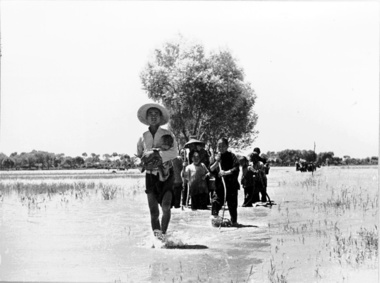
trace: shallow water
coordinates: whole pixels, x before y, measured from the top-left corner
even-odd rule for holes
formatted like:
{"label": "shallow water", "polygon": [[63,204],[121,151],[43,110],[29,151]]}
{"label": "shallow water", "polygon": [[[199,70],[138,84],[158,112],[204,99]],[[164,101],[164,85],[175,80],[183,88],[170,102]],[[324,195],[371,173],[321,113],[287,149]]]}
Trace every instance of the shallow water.
{"label": "shallow water", "polygon": [[[269,185],[268,192],[277,205],[270,207],[238,208],[240,228],[215,228],[211,226],[209,210],[192,211],[187,209],[172,209],[172,218],[168,231],[168,239],[174,249],[151,248],[153,242],[143,178],[125,178],[125,173],[119,173],[107,180],[90,178],[91,182],[109,184],[117,188],[116,198],[104,201],[100,188],[89,189],[79,197],[73,193],[37,196],[32,204],[20,201],[20,195],[13,192],[4,193],[0,205],[0,281],[76,281],[169,282],[269,282],[268,273],[271,258],[278,262],[277,269],[288,270],[290,282],[302,282],[308,276],[315,279],[312,274],[304,273],[307,269],[314,270],[319,261],[308,259],[314,256],[314,249],[320,249],[330,238],[309,236],[319,244],[308,243],[308,233],[289,233],[283,229],[285,223],[291,219],[289,226],[315,219],[315,223],[329,219],[320,211],[314,210],[317,216],[310,214],[308,209],[313,205],[313,191],[305,185],[312,177],[332,186],[342,186],[346,184],[361,185],[363,191],[372,190],[373,184],[377,183],[377,169],[323,169],[314,174],[295,172],[294,168],[272,168],[268,177]],[[359,227],[364,220],[376,221],[377,207],[366,214],[354,211],[350,214],[349,227],[353,225],[351,221],[358,222],[355,227]],[[354,276],[337,270],[331,263],[323,275],[341,278],[339,271],[349,279]],[[280,259],[287,261],[293,260],[299,271],[293,271],[292,266],[280,266]],[[45,176],[39,182],[66,182],[66,179],[50,179]],[[374,268],[362,268],[367,275],[376,276]],[[238,203],[242,204],[243,196],[241,190]],[[322,269],[326,264],[322,259],[319,263]],[[33,182],[38,182],[38,176],[33,175]],[[297,264],[300,255],[304,262]],[[363,183],[363,171],[367,177]],[[302,244],[302,235],[307,242]],[[227,209],[224,216],[229,217]],[[330,221],[336,221],[337,215]],[[323,198],[320,192],[318,197]]]}

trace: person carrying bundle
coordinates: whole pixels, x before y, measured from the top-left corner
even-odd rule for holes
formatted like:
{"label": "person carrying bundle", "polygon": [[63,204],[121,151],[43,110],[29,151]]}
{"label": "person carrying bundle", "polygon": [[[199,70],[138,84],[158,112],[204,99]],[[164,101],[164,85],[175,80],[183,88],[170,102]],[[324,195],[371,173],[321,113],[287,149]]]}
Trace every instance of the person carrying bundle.
{"label": "person carrying bundle", "polygon": [[[176,158],[178,155],[177,144],[173,134],[168,130],[161,128],[160,126],[168,123],[170,117],[167,109],[158,104],[153,103],[149,103],[140,107],[137,114],[139,120],[144,124],[149,126],[148,130],[139,138],[137,145],[137,152],[136,156],[144,160],[144,166],[146,170],[145,183],[147,198],[149,207],[151,222],[151,226],[155,237],[160,240],[165,240],[165,235],[168,228],[171,216],[171,208],[173,205],[173,182],[174,178],[173,173],[173,168],[169,168],[167,175],[160,176],[159,169],[159,165]],[[161,146],[161,137],[165,135],[169,135],[173,137],[173,143],[171,147],[166,150],[152,150],[157,149]],[[160,216],[159,204],[161,205],[163,213],[160,224],[159,214]]]}
{"label": "person carrying bundle", "polygon": [[169,150],[173,147],[174,141],[173,137],[169,134],[162,135],[158,142],[159,146],[158,148],[152,148],[153,154],[154,155],[146,155],[141,158],[141,162],[142,168],[141,172],[143,173],[147,168],[149,166],[151,168],[153,163],[156,164],[152,167],[156,167],[159,173],[159,179],[162,183],[163,182],[169,177],[169,170],[172,166],[172,164],[171,160],[162,163],[162,160],[159,151],[165,151]]}

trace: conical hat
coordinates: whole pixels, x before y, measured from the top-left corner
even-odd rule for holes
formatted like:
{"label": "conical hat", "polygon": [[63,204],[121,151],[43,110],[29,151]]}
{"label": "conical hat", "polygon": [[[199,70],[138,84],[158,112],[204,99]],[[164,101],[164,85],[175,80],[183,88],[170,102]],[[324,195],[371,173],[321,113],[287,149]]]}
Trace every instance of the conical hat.
{"label": "conical hat", "polygon": [[184,148],[186,148],[191,144],[202,144],[204,145],[205,143],[196,139],[190,139],[184,146]]}
{"label": "conical hat", "polygon": [[160,125],[163,125],[169,122],[170,118],[170,116],[168,110],[162,106],[158,104],[154,103],[149,103],[141,106],[138,111],[137,114],[138,119],[144,124],[149,126],[150,125],[147,120],[146,118],[147,110],[151,108],[156,108],[160,110],[162,114],[161,120],[160,121]]}

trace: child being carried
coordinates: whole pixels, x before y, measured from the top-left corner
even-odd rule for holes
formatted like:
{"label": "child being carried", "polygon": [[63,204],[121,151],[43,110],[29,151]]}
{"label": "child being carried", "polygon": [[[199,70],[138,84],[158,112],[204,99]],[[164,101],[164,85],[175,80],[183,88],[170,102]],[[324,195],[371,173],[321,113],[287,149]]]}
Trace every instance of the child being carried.
{"label": "child being carried", "polygon": [[[169,171],[171,167],[172,169],[172,161],[170,160],[158,166],[159,176],[160,181],[165,181],[169,176]],[[174,141],[173,137],[170,135],[163,135],[160,140],[160,145],[159,150],[161,151],[165,151],[170,149],[173,147]]]}
{"label": "child being carried", "polygon": [[167,134],[162,136],[159,141],[159,147],[153,148],[153,153],[149,158],[149,160],[142,158],[142,168],[141,172],[144,172],[146,170],[157,170],[159,174],[159,180],[162,182],[168,179],[169,175],[169,171],[171,167],[172,169],[172,164],[171,160],[162,163],[162,160],[159,151],[165,151],[170,149],[173,147],[174,141],[173,137],[171,135]]}

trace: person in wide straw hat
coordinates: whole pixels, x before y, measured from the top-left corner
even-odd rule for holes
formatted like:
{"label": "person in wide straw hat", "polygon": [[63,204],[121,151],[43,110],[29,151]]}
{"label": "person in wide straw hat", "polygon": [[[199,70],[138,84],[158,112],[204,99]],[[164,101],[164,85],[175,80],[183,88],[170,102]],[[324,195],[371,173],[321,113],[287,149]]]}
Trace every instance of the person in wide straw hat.
{"label": "person in wide straw hat", "polygon": [[194,146],[199,145],[204,145],[205,143],[201,141],[196,139],[193,137],[191,137],[189,141],[186,144],[185,142],[184,148],[190,148],[193,144]]}
{"label": "person in wide straw hat", "polygon": [[210,158],[208,153],[207,152],[204,148],[205,147],[205,143],[202,141],[198,140],[194,138],[190,138],[190,139],[184,146],[184,148],[188,148],[190,150],[189,155],[189,161],[191,162],[194,151],[198,151],[200,153],[200,157],[201,161],[199,161],[207,166],[205,167],[209,167],[210,162],[209,158]]}
{"label": "person in wide straw hat", "polygon": [[[207,167],[205,168],[209,169],[210,161],[210,157],[208,153],[204,148],[205,146],[205,142],[199,140],[194,136],[190,136],[190,138],[188,142],[184,144],[184,149],[188,149],[189,151],[188,161],[185,161],[183,165],[184,169],[187,166],[192,163],[194,153],[197,152],[199,153],[200,163],[202,163]],[[183,191],[182,192],[182,203],[184,206],[188,206],[188,202],[190,198],[188,196],[188,188],[184,187]],[[206,203],[209,205],[210,201],[209,197],[206,197]]]}
{"label": "person in wide straw hat", "polygon": [[[158,153],[162,160],[162,164],[172,165],[170,161],[178,156],[178,153],[176,140],[172,132],[161,127],[169,122],[170,116],[168,110],[159,104],[153,103],[143,104],[138,110],[137,116],[141,123],[149,126],[147,131],[139,138],[137,145],[137,157],[149,159],[150,156]],[[151,226],[155,237],[160,240],[164,240],[167,229],[170,221],[171,213],[171,208],[173,205],[173,169],[169,168],[169,177],[164,181],[160,181],[158,168],[150,168],[150,170],[146,170],[146,191],[151,219]],[[165,135],[171,135],[174,141],[172,147],[166,151],[159,150],[161,137]],[[161,224],[159,217],[159,204],[161,205],[162,213]]]}
{"label": "person in wide straw hat", "polygon": [[148,118],[147,113],[149,109],[153,108],[158,111],[161,115],[160,114],[160,119],[158,123],[160,127],[161,126],[164,125],[168,123],[170,119],[170,116],[168,110],[162,106],[158,104],[154,103],[148,103],[143,105],[139,108],[139,109],[137,114],[138,118],[142,123],[146,125],[151,126],[151,121],[148,120]]}

